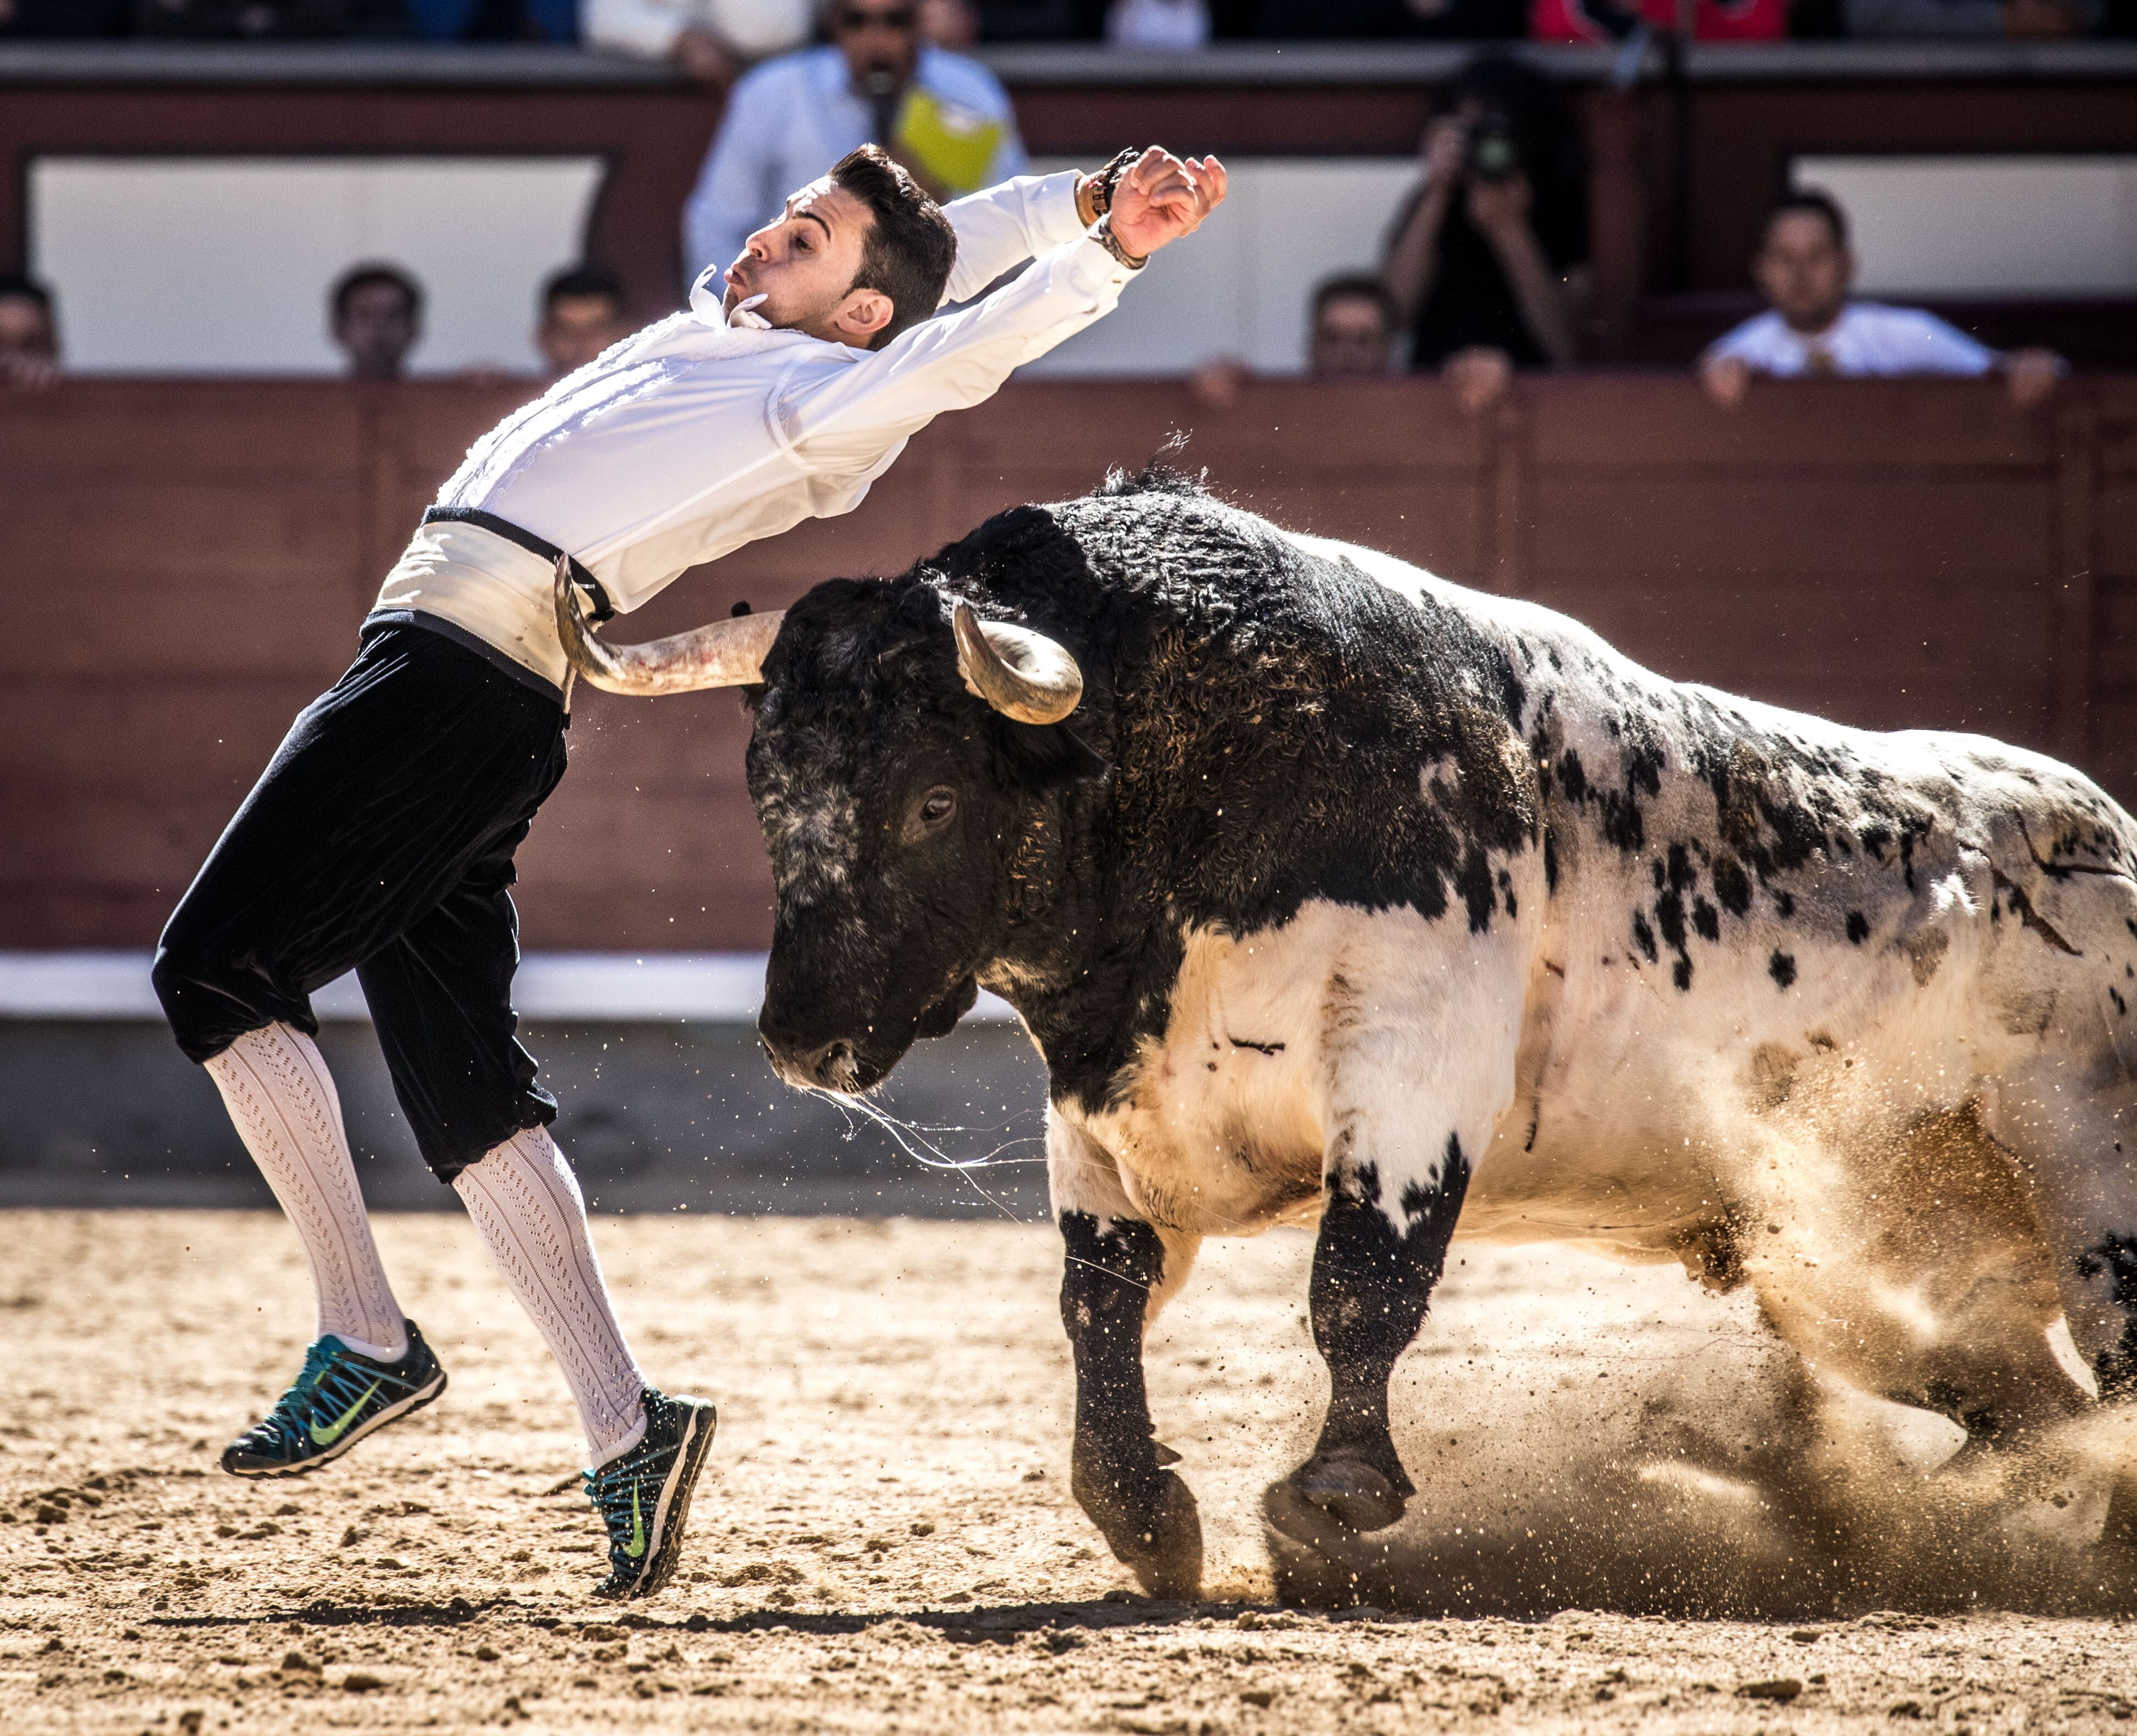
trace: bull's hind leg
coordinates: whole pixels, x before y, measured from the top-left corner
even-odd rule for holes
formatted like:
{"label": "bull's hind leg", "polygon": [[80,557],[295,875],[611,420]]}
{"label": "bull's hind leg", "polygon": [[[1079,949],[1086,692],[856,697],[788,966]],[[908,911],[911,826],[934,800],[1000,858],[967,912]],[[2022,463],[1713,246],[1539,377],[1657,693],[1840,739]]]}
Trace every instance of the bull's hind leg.
{"label": "bull's hind leg", "polygon": [[1308,1291],[1313,1338],[1330,1371],[1331,1396],[1322,1429],[1311,1456],[1268,1495],[1264,1512],[1278,1530],[1310,1544],[1329,1522],[1351,1532],[1380,1530],[1398,1520],[1414,1490],[1390,1432],[1389,1387],[1395,1364],[1417,1334],[1443,1266],[1469,1180],[1471,1155],[1483,1152],[1513,1092],[1514,1029],[1519,1006],[1517,978],[1473,941],[1458,965],[1408,971],[1342,967],[1332,976],[1325,1043],[1329,1067],[1324,1155],[1324,1205]]}
{"label": "bull's hind leg", "polygon": [[[1984,1120],[1996,1139],[2018,1156],[2031,1187],[2073,1343],[2094,1375],[2101,1401],[2119,1405],[2137,1423],[2137,1018],[2124,1012],[2130,996],[2094,1009],[2072,993],[2044,1034],[2043,1053],[2031,1066],[2007,1072]],[[2125,1463],[2110,1507],[2105,1540],[2137,1551],[2137,1460]],[[2114,954],[2137,954],[2136,936]]]}
{"label": "bull's hind leg", "polygon": [[1130,1205],[1111,1160],[1075,1129],[1050,1113],[1048,1135],[1050,1192],[1065,1247],[1060,1311],[1074,1359],[1077,1383],[1071,1490],[1114,1552],[1153,1597],[1193,1598],[1199,1590],[1203,1555],[1199,1510],[1187,1484],[1166,1466],[1176,1456],[1154,1439],[1143,1368],[1143,1334],[1166,1298],[1183,1282],[1199,1246],[1199,1238],[1155,1227]]}

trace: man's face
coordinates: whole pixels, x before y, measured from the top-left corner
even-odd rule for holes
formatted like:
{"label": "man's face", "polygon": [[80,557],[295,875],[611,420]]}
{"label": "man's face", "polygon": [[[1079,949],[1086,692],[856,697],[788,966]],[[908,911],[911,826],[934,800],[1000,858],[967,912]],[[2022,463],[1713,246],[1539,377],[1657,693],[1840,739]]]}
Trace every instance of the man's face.
{"label": "man's face", "polygon": [[419,321],[404,289],[392,283],[375,282],[360,284],[346,296],[333,325],[334,339],[349,357],[351,377],[368,380],[395,379],[402,376],[406,355],[419,335]]}
{"label": "man's face", "polygon": [[41,304],[29,297],[17,295],[0,299],[0,356],[22,356],[48,360],[56,357],[56,336],[50,314]]}
{"label": "man's face", "polygon": [[836,0],[831,13],[832,37],[845,56],[854,88],[868,92],[872,80],[888,80],[888,89],[903,85],[912,78],[918,56],[918,0]]}
{"label": "man's face", "polygon": [[535,342],[552,373],[561,377],[586,365],[629,333],[630,328],[621,307],[606,294],[575,295],[557,295],[548,301]]}
{"label": "man's face", "polygon": [[1380,304],[1367,296],[1337,294],[1323,302],[1317,315],[1311,340],[1310,370],[1316,377],[1385,376],[1391,370],[1393,334]]}
{"label": "man's face", "polygon": [[1806,333],[1824,332],[1838,316],[1852,282],[1855,265],[1852,255],[1838,243],[1827,219],[1814,211],[1786,211],[1770,220],[1761,250],[1754,262],[1754,278],[1769,301],[1792,328]]}
{"label": "man's face", "polygon": [[839,338],[829,328],[832,317],[854,292],[852,286],[862,265],[865,239],[874,219],[864,203],[825,177],[790,197],[781,217],[747,238],[742,254],[727,269],[723,305],[730,314],[741,302],[761,294],[767,298],[754,310],[776,328],[802,330],[814,336]]}

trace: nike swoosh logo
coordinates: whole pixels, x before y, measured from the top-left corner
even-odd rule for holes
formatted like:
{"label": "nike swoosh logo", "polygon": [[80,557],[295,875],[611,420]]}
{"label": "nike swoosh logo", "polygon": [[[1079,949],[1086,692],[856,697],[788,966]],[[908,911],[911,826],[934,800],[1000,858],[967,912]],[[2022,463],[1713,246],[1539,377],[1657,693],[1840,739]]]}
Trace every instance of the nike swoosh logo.
{"label": "nike swoosh logo", "polygon": [[633,1495],[633,1533],[630,1543],[625,1547],[625,1554],[635,1561],[642,1557],[646,1548],[638,1490],[634,1486]]}
{"label": "nike swoosh logo", "polygon": [[315,1421],[309,1425],[309,1432],[314,1443],[323,1447],[331,1446],[343,1436],[353,1424],[363,1407],[382,1385],[382,1379],[374,1383],[337,1418],[324,1429]]}

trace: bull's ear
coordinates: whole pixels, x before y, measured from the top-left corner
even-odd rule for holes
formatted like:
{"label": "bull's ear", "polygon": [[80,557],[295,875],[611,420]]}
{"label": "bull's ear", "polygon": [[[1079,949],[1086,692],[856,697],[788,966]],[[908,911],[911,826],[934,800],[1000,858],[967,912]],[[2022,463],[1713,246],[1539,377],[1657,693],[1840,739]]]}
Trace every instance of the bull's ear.
{"label": "bull's ear", "polygon": [[1009,787],[1042,790],[1071,782],[1102,780],[1110,770],[1107,761],[1066,724],[1028,725],[990,712],[989,717],[997,773]]}

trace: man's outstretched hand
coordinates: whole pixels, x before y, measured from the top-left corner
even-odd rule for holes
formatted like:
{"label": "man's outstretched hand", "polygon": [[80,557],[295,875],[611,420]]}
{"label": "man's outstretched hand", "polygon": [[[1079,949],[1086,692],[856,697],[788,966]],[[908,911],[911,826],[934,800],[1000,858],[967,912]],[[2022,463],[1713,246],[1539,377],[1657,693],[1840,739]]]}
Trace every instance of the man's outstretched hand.
{"label": "man's outstretched hand", "polygon": [[1227,182],[1224,168],[1215,157],[1180,160],[1160,147],[1152,146],[1122,177],[1112,194],[1109,218],[1112,232],[1122,248],[1137,257],[1144,257],[1194,231],[1225,197]]}

